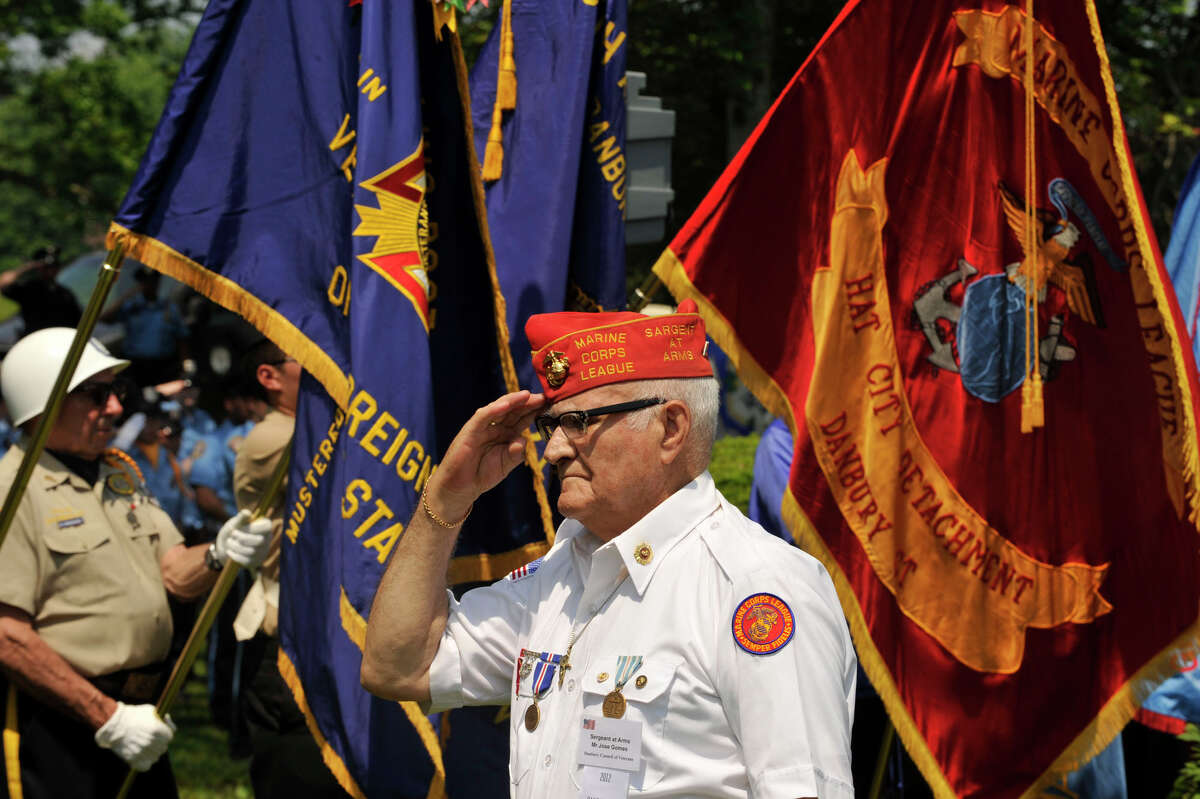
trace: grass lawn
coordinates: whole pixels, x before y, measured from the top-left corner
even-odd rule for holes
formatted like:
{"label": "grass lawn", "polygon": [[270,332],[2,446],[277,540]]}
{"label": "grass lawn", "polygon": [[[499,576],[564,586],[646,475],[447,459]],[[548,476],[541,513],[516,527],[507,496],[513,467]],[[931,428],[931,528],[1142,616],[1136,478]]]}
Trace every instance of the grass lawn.
{"label": "grass lawn", "polygon": [[752,481],[755,452],[760,439],[758,433],[745,436],[726,436],[716,441],[709,469],[718,488],[727,499],[744,513],[748,511],[751,480]]}
{"label": "grass lawn", "polygon": [[209,712],[204,671],[205,658],[202,651],[190,677],[170,714],[179,728],[170,748],[171,758],[181,799],[253,799],[248,773],[249,759],[234,760],[229,755],[227,732],[211,723]]}

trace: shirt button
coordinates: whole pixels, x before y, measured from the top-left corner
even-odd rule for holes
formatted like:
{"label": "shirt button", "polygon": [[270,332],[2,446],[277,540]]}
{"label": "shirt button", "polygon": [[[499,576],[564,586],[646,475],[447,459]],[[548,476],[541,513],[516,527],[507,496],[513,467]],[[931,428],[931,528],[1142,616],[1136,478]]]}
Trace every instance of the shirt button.
{"label": "shirt button", "polygon": [[573,679],[569,679],[566,686],[569,693],[573,693],[575,689],[575,682]]}
{"label": "shirt button", "polygon": [[552,755],[546,755],[544,762],[544,768],[550,768],[552,761]]}

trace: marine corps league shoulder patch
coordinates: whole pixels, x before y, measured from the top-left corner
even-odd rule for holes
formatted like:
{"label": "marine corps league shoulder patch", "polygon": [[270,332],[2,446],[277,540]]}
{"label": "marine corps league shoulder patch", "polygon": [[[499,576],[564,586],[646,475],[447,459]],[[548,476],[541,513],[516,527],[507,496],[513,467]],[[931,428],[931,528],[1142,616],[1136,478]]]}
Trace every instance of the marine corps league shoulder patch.
{"label": "marine corps league shoulder patch", "polygon": [[732,630],[735,641],[744,650],[752,654],[761,655],[773,653],[784,647],[794,634],[794,617],[788,605],[780,598],[768,593],[757,593],[746,598],[738,606],[733,617]]}

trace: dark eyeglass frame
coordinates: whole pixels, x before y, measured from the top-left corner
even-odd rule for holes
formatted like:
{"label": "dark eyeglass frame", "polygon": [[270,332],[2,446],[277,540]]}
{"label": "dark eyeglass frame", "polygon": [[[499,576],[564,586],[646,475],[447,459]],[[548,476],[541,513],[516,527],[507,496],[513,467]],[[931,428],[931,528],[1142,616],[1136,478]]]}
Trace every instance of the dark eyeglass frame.
{"label": "dark eyeglass frame", "polygon": [[124,404],[127,394],[128,387],[123,381],[103,382],[85,382],[69,392],[70,394],[84,397],[96,407],[102,408],[106,406],[110,396],[115,396],[119,403]]}
{"label": "dark eyeglass frame", "polygon": [[[566,411],[558,415],[542,414],[535,417],[534,423],[543,441],[548,442],[556,430],[561,426],[568,440],[573,440],[585,434],[589,426],[601,416],[611,414],[638,410],[662,404],[668,401],[662,398],[645,398],[606,406],[583,410]],[[570,420],[565,426],[562,420]]]}

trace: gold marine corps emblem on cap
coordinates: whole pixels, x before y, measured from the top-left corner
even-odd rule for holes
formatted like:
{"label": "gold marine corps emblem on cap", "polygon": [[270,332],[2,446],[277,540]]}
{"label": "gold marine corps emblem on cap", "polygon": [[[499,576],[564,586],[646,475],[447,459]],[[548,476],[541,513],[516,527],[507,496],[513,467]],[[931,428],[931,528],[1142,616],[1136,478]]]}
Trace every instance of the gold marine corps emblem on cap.
{"label": "gold marine corps emblem on cap", "polygon": [[551,351],[544,357],[543,366],[546,371],[547,384],[552,388],[561,387],[566,380],[570,369],[570,361],[563,352]]}

